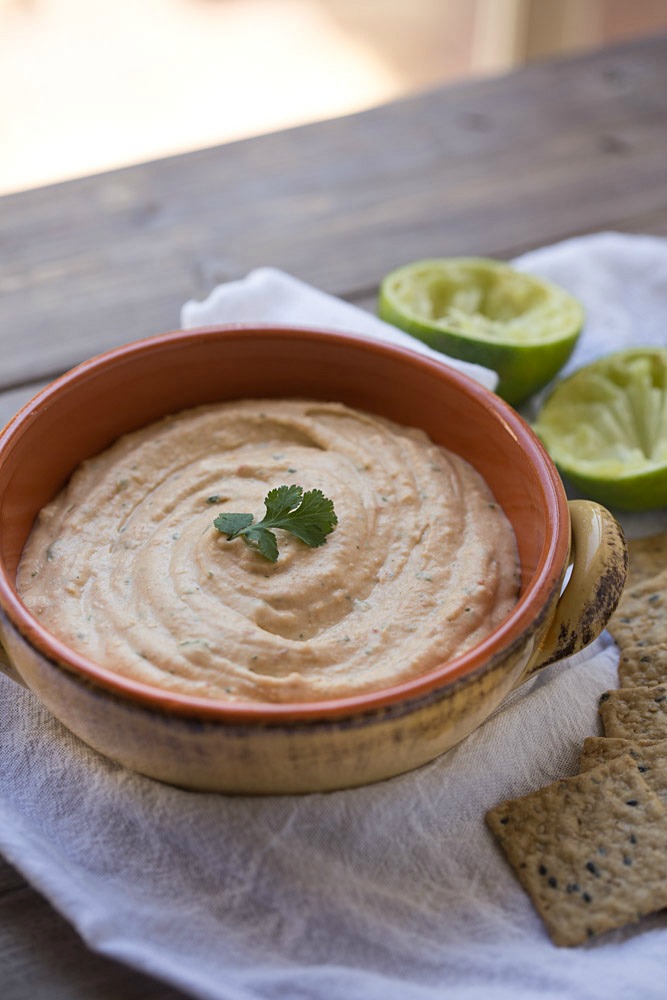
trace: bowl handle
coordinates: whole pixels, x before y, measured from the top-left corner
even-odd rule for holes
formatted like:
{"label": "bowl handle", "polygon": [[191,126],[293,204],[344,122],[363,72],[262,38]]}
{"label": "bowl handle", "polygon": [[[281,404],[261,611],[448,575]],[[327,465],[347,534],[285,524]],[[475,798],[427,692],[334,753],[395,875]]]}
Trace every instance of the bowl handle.
{"label": "bowl handle", "polygon": [[624,587],[627,570],[627,548],[621,527],[609,511],[599,504],[585,500],[573,500],[568,503],[571,526],[571,543],[569,561],[571,573],[560,596],[549,628],[521,680],[525,680],[542,667],[575,653],[591,643],[604,629],[617,605]]}

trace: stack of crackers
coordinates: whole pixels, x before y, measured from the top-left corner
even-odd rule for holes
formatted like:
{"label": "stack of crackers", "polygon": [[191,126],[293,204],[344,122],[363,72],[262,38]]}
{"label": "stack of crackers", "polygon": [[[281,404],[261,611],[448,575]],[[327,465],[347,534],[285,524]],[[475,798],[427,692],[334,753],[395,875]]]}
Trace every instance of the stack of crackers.
{"label": "stack of crackers", "polygon": [[619,677],[621,688],[602,694],[599,708],[605,736],[586,738],[580,761],[580,774],[556,782],[522,798],[507,801],[489,811],[486,820],[539,913],[555,945],[576,946],[601,933],[638,921],[641,917],[667,907],[667,579],[667,533],[629,542],[629,572],[625,591],[608,627],[620,650]]}

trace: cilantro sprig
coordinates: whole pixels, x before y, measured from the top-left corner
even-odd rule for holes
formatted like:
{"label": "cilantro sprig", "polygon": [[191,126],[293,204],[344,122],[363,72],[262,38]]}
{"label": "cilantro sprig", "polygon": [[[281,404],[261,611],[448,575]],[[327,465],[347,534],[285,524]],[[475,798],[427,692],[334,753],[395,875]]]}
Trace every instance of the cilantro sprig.
{"label": "cilantro sprig", "polygon": [[246,513],[224,513],[215,518],[213,526],[230,541],[240,536],[248,546],[257,550],[269,561],[276,562],[279,554],[277,539],[272,529],[281,529],[289,532],[311,547],[318,547],[324,544],[338,522],[332,500],[328,499],[319,488],[304,492],[302,487],[297,485],[282,485],[269,491],[264,501],[266,512],[262,520],[255,523],[253,515]]}

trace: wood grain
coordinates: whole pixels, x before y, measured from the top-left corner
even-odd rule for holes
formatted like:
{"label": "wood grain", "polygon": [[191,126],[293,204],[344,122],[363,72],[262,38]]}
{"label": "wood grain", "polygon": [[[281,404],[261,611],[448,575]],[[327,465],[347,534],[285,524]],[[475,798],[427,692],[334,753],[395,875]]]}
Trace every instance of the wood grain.
{"label": "wood grain", "polygon": [[52,1000],[140,1000],[180,1000],[186,995],[117,963],[90,952],[67,922],[6,863],[0,864],[0,987],[3,1000],[36,1000],[39,996]]}
{"label": "wood grain", "polygon": [[180,305],[188,298],[204,296],[218,281],[241,275],[257,265],[273,264],[338,295],[371,290],[390,268],[419,256],[476,253],[504,256],[567,236],[602,228],[623,228],[629,219],[667,213],[664,137],[667,129],[667,45],[664,36],[572,60],[529,67],[507,77],[441,90],[357,115],[12,196],[0,202],[0,344],[4,360],[0,386],[7,387],[53,375],[101,349],[178,326]]}
{"label": "wood grain", "polygon": [[42,388],[48,383],[43,381],[36,383],[27,383],[16,388],[16,389],[0,392],[0,429],[4,426],[10,418]]}
{"label": "wood grain", "polygon": [[[392,267],[419,257],[465,253],[506,257],[571,235],[607,229],[667,235],[667,35],[562,62],[533,66],[497,80],[485,80],[437,91],[358,115],[0,199],[0,424],[52,376],[94,353],[127,341],[178,326],[180,305],[188,298],[205,296],[216,283],[270,263],[373,311],[378,281]],[[0,994],[4,1000],[103,1000],[120,997],[174,1000],[182,994],[90,952],[68,925],[10,864],[0,861]]]}

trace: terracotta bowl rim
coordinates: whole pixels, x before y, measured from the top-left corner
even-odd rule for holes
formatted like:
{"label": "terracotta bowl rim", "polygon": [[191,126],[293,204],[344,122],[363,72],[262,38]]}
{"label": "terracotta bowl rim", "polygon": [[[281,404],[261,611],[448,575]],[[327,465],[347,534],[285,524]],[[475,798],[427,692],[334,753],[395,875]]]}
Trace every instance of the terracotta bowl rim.
{"label": "terracotta bowl rim", "polygon": [[253,334],[312,340],[324,336],[336,340],[339,344],[401,359],[409,366],[423,368],[454,384],[458,391],[473,397],[484,410],[491,411],[521,444],[524,454],[537,473],[544,499],[544,507],[552,530],[532,580],[513,610],[491,634],[467,652],[416,677],[378,690],[331,700],[293,703],[227,702],[168,691],[124,677],[80,655],[43,628],[22,603],[4,563],[0,559],[0,606],[14,630],[51,664],[125,701],[178,716],[230,723],[277,724],[332,720],[393,709],[400,704],[422,699],[493,664],[515,647],[538,621],[559,587],[569,550],[569,518],[566,495],[557,470],[541,442],[519,414],[494,393],[464,373],[418,351],[360,334],[332,330],[322,327],[267,323],[230,323],[182,330],[178,329],[136,340],[93,356],[59,376],[35,394],[0,430],[0,462],[5,449],[22,431],[43,404],[109,366],[126,361],[128,357],[166,348],[175,341],[186,349],[189,342],[205,336],[222,337]]}

